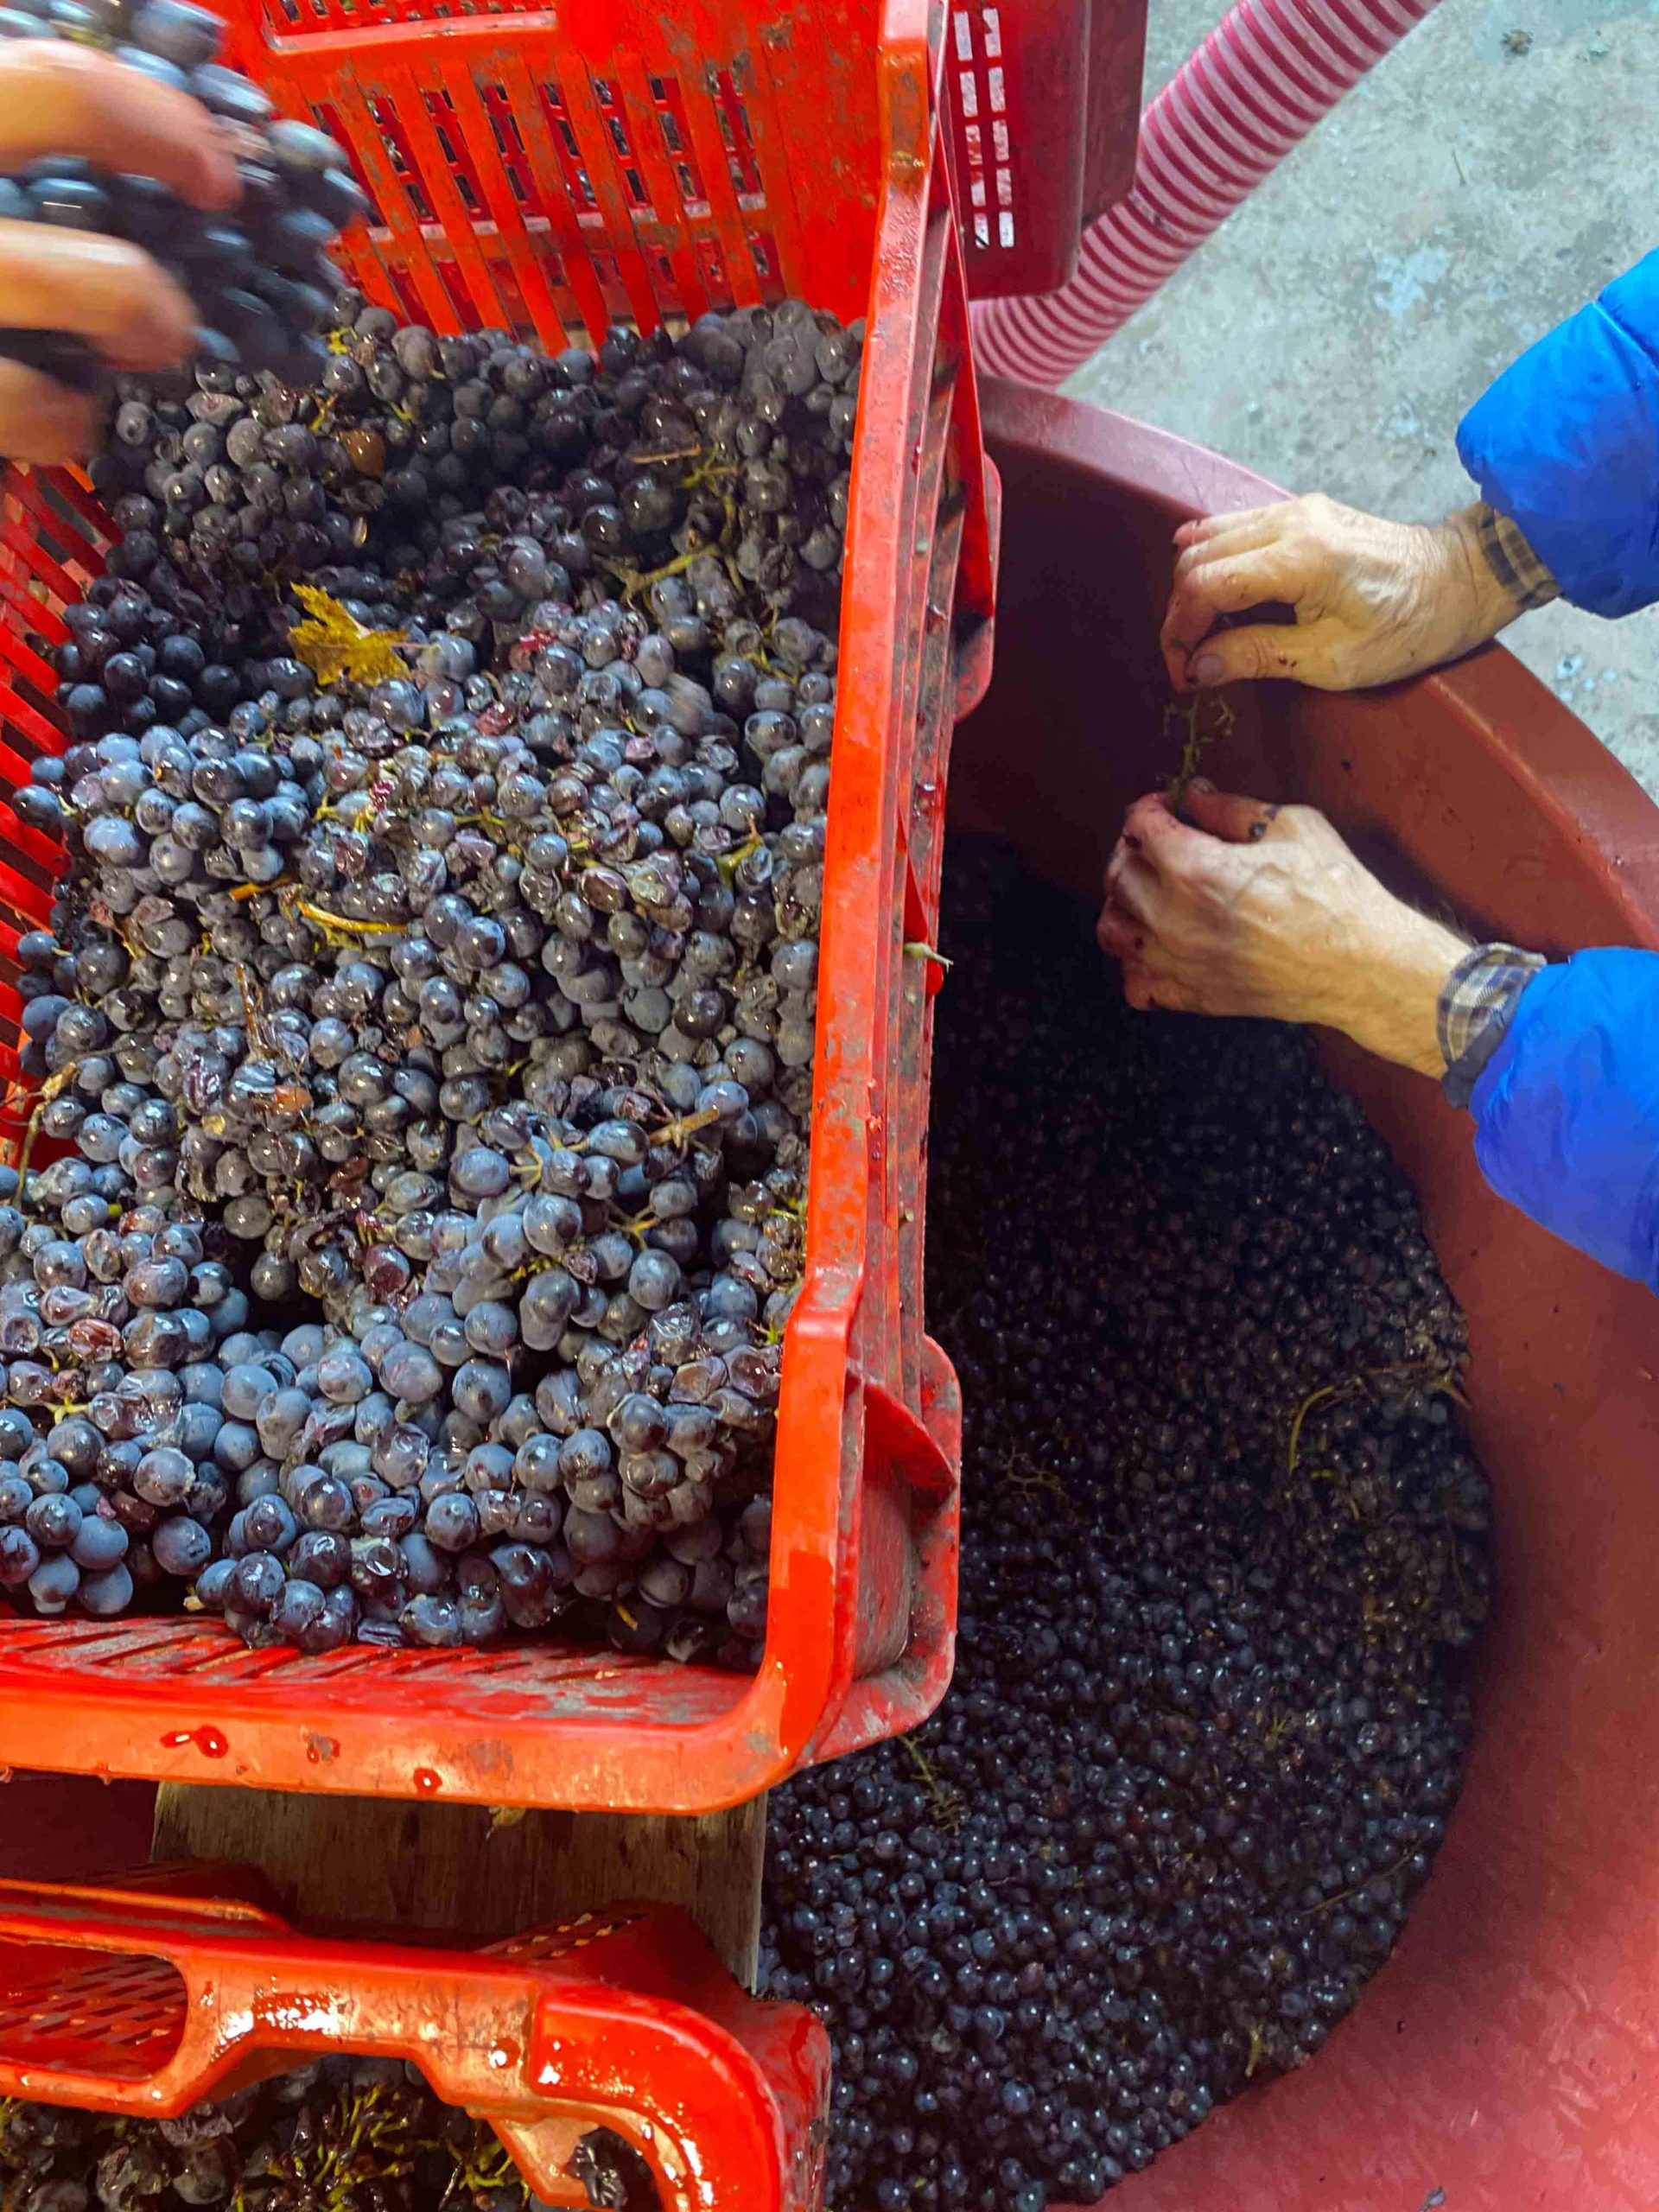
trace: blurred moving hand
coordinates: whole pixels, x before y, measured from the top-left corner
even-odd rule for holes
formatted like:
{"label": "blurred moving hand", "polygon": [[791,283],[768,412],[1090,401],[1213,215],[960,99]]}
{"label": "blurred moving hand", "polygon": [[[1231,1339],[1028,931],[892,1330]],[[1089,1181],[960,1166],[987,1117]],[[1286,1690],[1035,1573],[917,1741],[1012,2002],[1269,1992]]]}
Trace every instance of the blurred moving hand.
{"label": "blurred moving hand", "polygon": [[[1325,690],[1344,690],[1397,680],[1451,660],[1489,639],[1523,610],[1494,575],[1482,550],[1472,512],[1461,512],[1437,526],[1402,524],[1370,516],[1315,494],[1267,506],[1187,522],[1175,534],[1179,556],[1160,645],[1176,690],[1211,688],[1244,678],[1289,678]],[[1217,631],[1217,620],[1271,604],[1289,607],[1295,621],[1247,623]]]}
{"label": "blurred moving hand", "polygon": [[[0,44],[0,174],[13,175],[41,157],[82,157],[111,172],[137,173],[156,180],[197,208],[217,212],[233,204],[238,189],[232,150],[221,126],[198,103],[97,51],[51,37]],[[147,254],[126,242],[44,224],[0,219],[0,322],[13,329],[68,332],[86,340],[116,372],[151,372],[180,362],[190,351],[195,319],[185,289]],[[93,449],[102,405],[99,399],[12,360],[0,360],[0,456],[46,466],[83,458]]]}

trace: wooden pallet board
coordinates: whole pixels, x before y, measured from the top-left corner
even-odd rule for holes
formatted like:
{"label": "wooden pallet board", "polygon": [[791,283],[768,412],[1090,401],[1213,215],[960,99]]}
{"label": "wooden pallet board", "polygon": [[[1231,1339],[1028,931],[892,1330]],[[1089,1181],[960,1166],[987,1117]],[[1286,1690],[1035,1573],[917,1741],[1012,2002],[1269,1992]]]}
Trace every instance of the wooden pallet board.
{"label": "wooden pallet board", "polygon": [[753,1988],[757,1963],[766,1800],[698,1818],[489,1810],[482,1808],[166,1783],[158,1789],[152,1849],[156,1863],[191,1858],[253,1868],[266,1880],[283,1915],[315,1929],[370,1929],[494,1939],[560,1922],[582,1910],[623,1901],[675,1904],[690,1912],[736,1978]]}

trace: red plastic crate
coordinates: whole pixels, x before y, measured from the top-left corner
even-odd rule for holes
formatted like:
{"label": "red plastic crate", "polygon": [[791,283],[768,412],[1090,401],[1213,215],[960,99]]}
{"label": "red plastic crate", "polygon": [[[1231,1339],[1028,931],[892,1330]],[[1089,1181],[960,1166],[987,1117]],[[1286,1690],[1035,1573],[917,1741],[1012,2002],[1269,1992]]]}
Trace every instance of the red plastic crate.
{"label": "red plastic crate", "polygon": [[[988,677],[995,490],[981,447],[961,262],[923,0],[889,0],[880,17],[851,0],[807,14],[716,0],[664,15],[639,0],[586,0],[564,10],[423,18],[416,8],[289,0],[235,16],[238,55],[288,111],[321,120],[348,143],[379,219],[346,240],[346,257],[373,298],[447,327],[506,325],[556,346],[621,315],[643,324],[793,292],[868,321],[849,526],[820,973],[817,1081],[805,1282],[789,1327],[778,1432],[769,1629],[760,1674],[747,1678],[543,1641],[469,1653],[247,1651],[220,1628],[183,1618],[41,1621],[0,1611],[0,1764],[289,1788],[592,1808],[699,1812],[743,1801],[798,1766],[916,1725],[947,1685],[954,1624],[960,1407],[953,1373],[922,1325],[922,1224],[933,962],[905,951],[934,935],[949,729]],[[11,469],[0,484],[0,776],[16,783],[37,750],[61,748],[45,651],[65,633],[58,611],[98,569],[105,524],[81,481]],[[0,951],[46,912],[60,851],[0,802]],[[12,1136],[27,1114],[8,1052]],[[16,995],[0,985],[0,1020],[16,1021]]]}
{"label": "red plastic crate", "polygon": [[1040,294],[1063,286],[1075,272],[1084,227],[1128,191],[1135,168],[1147,0],[950,0],[945,61],[947,140],[953,168],[969,290],[974,299]]}
{"label": "red plastic crate", "polygon": [[206,2096],[286,2072],[313,2053],[343,2053],[415,2061],[441,2098],[489,2121],[537,2196],[553,2207],[587,2207],[588,2196],[566,2168],[580,2137],[601,2126],[624,2136],[651,2164],[666,2212],[815,2212],[819,2202],[830,2066],[827,2033],[809,2010],[746,1996],[687,1917],[669,1909],[620,1906],[481,1950],[448,1950],[308,1937],[253,1903],[199,1893],[213,1871],[159,1871],[103,1886],[61,1887],[0,1880],[0,2095],[158,2118],[177,2115]]}

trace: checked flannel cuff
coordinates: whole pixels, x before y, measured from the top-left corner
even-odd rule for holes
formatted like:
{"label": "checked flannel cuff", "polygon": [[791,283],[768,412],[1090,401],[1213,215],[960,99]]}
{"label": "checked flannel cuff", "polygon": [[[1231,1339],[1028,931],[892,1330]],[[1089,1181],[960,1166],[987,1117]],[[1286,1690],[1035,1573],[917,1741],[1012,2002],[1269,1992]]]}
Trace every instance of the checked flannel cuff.
{"label": "checked flannel cuff", "polygon": [[1547,963],[1542,957],[1502,942],[1476,947],[1457,963],[1443,988],[1438,1005],[1437,1039],[1447,1066],[1441,1088],[1452,1105],[1466,1109],[1478,1079],[1503,1039],[1521,996],[1535,974]]}
{"label": "checked flannel cuff", "polygon": [[1522,612],[1545,604],[1560,596],[1560,587],[1551,571],[1537,556],[1515,522],[1486,503],[1475,505],[1473,516],[1480,549],[1497,581]]}

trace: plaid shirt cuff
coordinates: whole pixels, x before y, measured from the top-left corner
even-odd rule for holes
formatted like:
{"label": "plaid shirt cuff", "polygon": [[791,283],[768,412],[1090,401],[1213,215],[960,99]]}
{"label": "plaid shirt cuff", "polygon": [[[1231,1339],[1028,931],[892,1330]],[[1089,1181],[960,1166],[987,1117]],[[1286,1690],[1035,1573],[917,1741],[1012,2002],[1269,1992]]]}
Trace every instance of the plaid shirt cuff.
{"label": "plaid shirt cuff", "polygon": [[1479,547],[1496,579],[1522,612],[1541,606],[1560,596],[1560,587],[1548,568],[1536,555],[1515,522],[1487,504],[1480,502],[1472,511]]}
{"label": "plaid shirt cuff", "polygon": [[1438,1007],[1437,1034],[1446,1068],[1442,1090],[1452,1105],[1466,1109],[1477,1081],[1503,1038],[1522,993],[1538,970],[1547,964],[1542,957],[1502,942],[1474,948],[1453,969],[1442,990]]}

